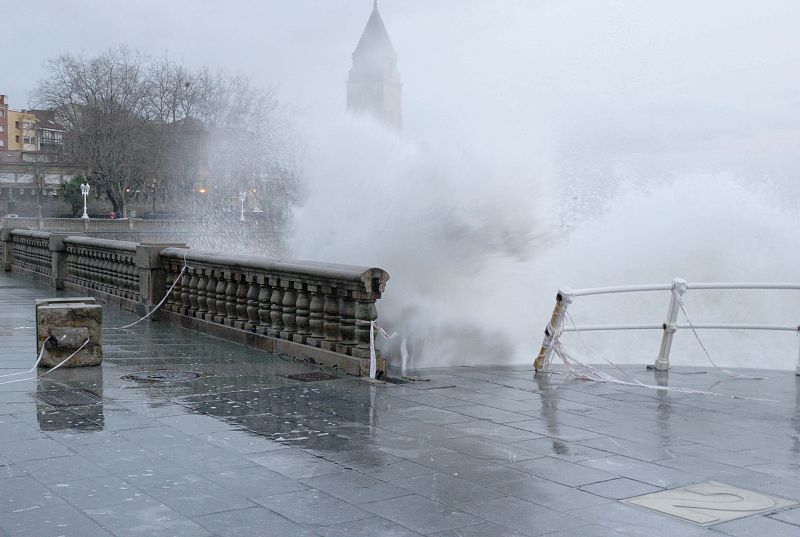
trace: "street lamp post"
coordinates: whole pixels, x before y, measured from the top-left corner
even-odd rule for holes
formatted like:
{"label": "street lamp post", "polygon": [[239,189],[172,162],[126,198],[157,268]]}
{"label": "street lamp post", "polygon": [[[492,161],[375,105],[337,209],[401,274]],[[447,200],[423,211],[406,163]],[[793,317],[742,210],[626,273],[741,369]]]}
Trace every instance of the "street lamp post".
{"label": "street lamp post", "polygon": [[82,218],[85,219],[89,219],[87,211],[87,199],[90,189],[89,183],[83,183],[80,187],[84,202],[84,206]]}
{"label": "street lamp post", "polygon": [[246,198],[246,193],[245,191],[241,191],[239,195],[239,197],[241,204],[240,221],[244,221],[245,220],[244,215],[244,205]]}

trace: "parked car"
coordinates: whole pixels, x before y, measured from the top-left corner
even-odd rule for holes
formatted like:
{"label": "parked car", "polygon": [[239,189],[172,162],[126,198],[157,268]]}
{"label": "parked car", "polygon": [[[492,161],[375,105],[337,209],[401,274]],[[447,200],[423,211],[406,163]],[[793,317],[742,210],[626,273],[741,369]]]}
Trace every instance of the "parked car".
{"label": "parked car", "polygon": [[17,214],[7,214],[2,217],[4,218],[19,218],[19,215]]}

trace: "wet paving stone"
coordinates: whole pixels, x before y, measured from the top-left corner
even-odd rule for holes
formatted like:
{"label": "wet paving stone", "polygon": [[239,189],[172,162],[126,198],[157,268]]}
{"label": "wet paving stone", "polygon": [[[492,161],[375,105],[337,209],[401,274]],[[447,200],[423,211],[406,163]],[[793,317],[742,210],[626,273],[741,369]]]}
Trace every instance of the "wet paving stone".
{"label": "wet paving stone", "polygon": [[[348,376],[308,383],[290,379],[289,375],[321,371],[317,366],[295,362],[156,321],[122,331],[105,331],[105,359],[101,367],[65,370],[0,387],[0,535],[47,535],[106,536],[358,536],[515,537],[547,534],[552,537],[796,535],[800,528],[796,507],[705,528],[622,503],[620,499],[713,479],[743,488],[796,500],[800,499],[797,459],[800,454],[800,383],[791,372],[769,372],[770,381],[740,383],[713,371],[676,367],[669,381],[678,386],[774,399],[772,403],[649,391],[634,387],[588,383],[560,376],[536,376],[525,367],[458,367],[424,372],[429,381],[394,385],[371,384]],[[58,293],[8,273],[0,275],[5,301],[0,303],[0,375],[31,367],[33,330],[14,328],[33,325],[33,299]],[[101,404],[54,410],[30,394],[61,389],[87,389],[102,397]],[[122,380],[125,374],[162,369],[199,371],[203,377],[187,382],[146,385]],[[136,318],[108,305],[104,310],[106,327],[119,326]],[[652,373],[632,367],[626,370],[644,382],[653,383]]]}

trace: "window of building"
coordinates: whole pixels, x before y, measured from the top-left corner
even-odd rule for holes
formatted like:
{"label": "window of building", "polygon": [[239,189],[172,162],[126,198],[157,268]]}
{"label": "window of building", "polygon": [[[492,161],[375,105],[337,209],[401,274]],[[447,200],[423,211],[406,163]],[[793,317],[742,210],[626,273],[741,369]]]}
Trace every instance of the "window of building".
{"label": "window of building", "polygon": [[24,138],[23,136],[23,143],[26,144],[33,144],[35,139],[32,137],[25,136]]}
{"label": "window of building", "polygon": [[2,141],[0,138],[0,147],[4,147],[4,143],[5,143],[3,139]]}
{"label": "window of building", "polygon": [[5,126],[4,125],[0,125],[0,132],[4,132],[4,130]]}
{"label": "window of building", "polygon": [[4,117],[5,115],[5,110],[0,110],[0,117]]}
{"label": "window of building", "polygon": [[19,129],[20,125],[19,126],[19,121],[15,121],[15,128],[18,129]]}
{"label": "window of building", "polygon": [[19,143],[20,139],[20,136],[19,135],[15,135],[15,142],[18,143]]}

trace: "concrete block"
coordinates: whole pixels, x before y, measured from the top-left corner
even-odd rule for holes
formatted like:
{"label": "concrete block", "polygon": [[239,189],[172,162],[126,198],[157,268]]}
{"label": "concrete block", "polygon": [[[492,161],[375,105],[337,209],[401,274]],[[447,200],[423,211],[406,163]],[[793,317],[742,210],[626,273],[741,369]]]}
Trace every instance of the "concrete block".
{"label": "concrete block", "polygon": [[81,347],[88,338],[89,343],[61,367],[78,367],[99,365],[102,361],[102,341],[101,337],[102,317],[102,307],[92,298],[61,298],[40,300],[36,300],[36,309],[37,355],[44,344],[44,350],[40,366],[45,367],[52,367],[57,365]]}

